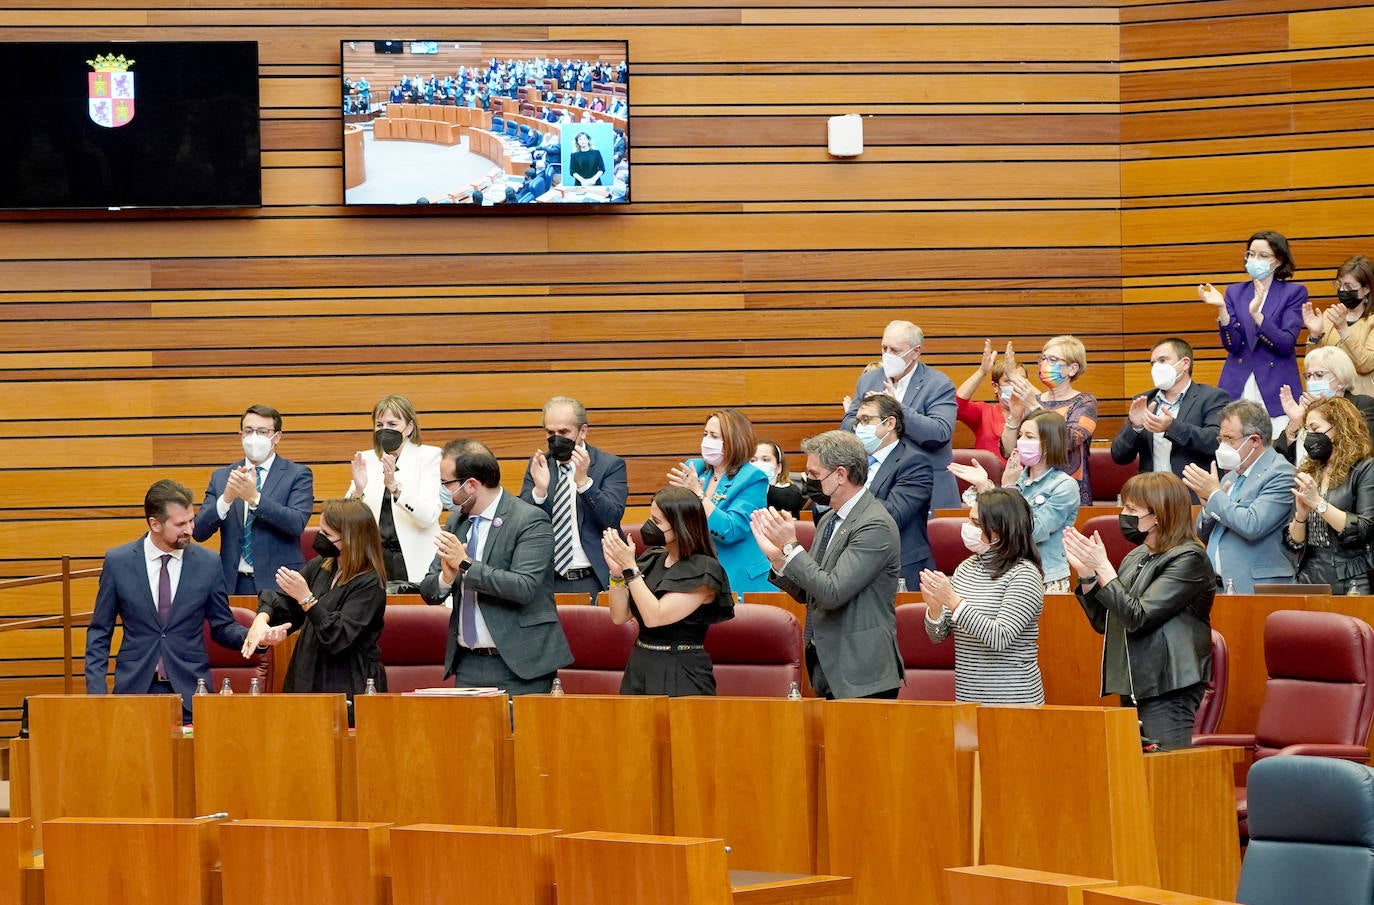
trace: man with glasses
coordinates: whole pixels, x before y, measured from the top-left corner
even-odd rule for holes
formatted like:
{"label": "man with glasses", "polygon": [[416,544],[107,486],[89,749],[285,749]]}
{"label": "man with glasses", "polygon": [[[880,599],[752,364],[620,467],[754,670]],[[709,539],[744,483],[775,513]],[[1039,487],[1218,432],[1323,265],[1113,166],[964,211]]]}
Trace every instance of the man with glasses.
{"label": "man with glasses", "polygon": [[882,503],[900,531],[902,576],[909,591],[918,591],[920,571],[936,568],[928,539],[927,528],[933,485],[931,465],[911,441],[904,437],[904,416],[901,405],[891,396],[876,394],[863,401],[858,410],[854,433],[868,453],[868,474],[864,487]]}
{"label": "man with glasses", "polygon": [[881,339],[882,367],[865,373],[859,379],[849,407],[839,427],[847,432],[853,430],[859,406],[868,398],[876,394],[888,395],[901,404],[904,417],[904,434],[931,466],[934,482],[932,505],[936,508],[957,508],[960,502],[956,479],[945,468],[952,460],[952,439],[957,416],[956,388],[950,378],[920,361],[924,336],[921,329],[909,321],[896,320],[887,324]]}
{"label": "man with glasses", "polygon": [[1256,583],[1270,584],[1292,582],[1295,572],[1283,543],[1283,530],[1293,511],[1294,467],[1270,447],[1271,421],[1263,405],[1243,399],[1226,406],[1221,413],[1216,461],[1207,472],[1192,462],[1185,466],[1182,479],[1203,504],[1195,529],[1204,542],[1221,587],[1229,593],[1249,594]]}
{"label": "man with glasses", "polygon": [[897,526],[879,501],[863,487],[868,473],[867,454],[858,438],[844,431],[830,431],[802,441],[802,451],[807,454],[806,474],[809,493],[826,501],[832,509],[817,523],[815,539],[808,552],[797,541],[795,523],[790,514],[769,508],[755,510],[750,521],[755,539],[771,566],[769,580],[807,608],[803,634],[805,662],[812,687],[825,698],[896,698],[904,674],[897,645],[894,601],[902,563]]}
{"label": "man with glasses", "polygon": [[1193,348],[1185,341],[1175,336],[1157,342],[1150,353],[1152,390],[1131,400],[1127,420],[1112,442],[1110,455],[1117,464],[1125,465],[1138,458],[1140,471],[1171,471],[1182,478],[1185,466],[1191,463],[1206,469],[1216,453],[1221,410],[1228,404],[1228,396],[1217,388],[1193,381]]}
{"label": "man with glasses", "polygon": [[229,594],[252,595],[262,589],[276,589],[275,575],[280,566],[298,570],[305,564],[299,540],[312,513],[314,501],[312,469],[275,454],[282,435],[281,413],[269,406],[257,404],[250,406],[241,417],[239,436],[245,458],[215,470],[194,523],[193,536],[200,543],[220,531],[220,557]]}

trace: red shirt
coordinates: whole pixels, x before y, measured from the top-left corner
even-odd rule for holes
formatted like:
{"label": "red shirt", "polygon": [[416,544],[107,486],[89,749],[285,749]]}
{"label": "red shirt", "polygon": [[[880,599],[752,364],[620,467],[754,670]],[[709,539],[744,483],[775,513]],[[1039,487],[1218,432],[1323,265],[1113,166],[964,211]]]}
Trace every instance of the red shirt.
{"label": "red shirt", "polygon": [[999,404],[957,398],[957,420],[970,428],[974,434],[974,448],[987,450],[998,456],[1001,461],[1007,461],[1000,451],[1000,438],[1006,423],[1006,414]]}

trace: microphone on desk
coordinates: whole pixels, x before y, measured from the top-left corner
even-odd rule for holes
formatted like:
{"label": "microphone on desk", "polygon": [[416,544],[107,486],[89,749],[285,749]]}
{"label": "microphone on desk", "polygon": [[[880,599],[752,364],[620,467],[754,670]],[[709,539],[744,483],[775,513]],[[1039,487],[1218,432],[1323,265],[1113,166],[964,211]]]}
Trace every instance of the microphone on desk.
{"label": "microphone on desk", "polygon": [[199,816],[193,819],[202,820],[220,820],[229,819],[230,817],[229,813],[224,811]]}

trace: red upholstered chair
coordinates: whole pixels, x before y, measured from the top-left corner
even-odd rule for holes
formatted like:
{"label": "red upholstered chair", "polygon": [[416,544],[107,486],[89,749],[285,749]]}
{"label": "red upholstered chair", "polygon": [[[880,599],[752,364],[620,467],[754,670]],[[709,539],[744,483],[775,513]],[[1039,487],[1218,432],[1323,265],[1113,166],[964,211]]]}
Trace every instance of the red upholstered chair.
{"label": "red upholstered chair", "polygon": [[318,526],[307,526],[303,531],[300,537],[300,545],[304,560],[307,563],[319,556],[313,547],[314,540],[319,530]]}
{"label": "red upholstered chair", "polygon": [[1217,630],[1211,629],[1212,675],[1206,686],[1203,697],[1196,712],[1193,733],[1197,735],[1215,733],[1220,723],[1226,702],[1229,679],[1229,654],[1225,639]]}
{"label": "red upholstered chair", "polygon": [[1089,455],[1090,482],[1094,501],[1113,505],[1119,496],[1121,488],[1128,479],[1138,473],[1139,467],[1138,459],[1126,465],[1118,465],[1111,457],[1109,447],[1090,448]]}
{"label": "red upholstered chair", "polygon": [[383,629],[378,640],[382,662],[385,667],[388,693],[401,693],[445,684],[443,676],[451,610],[444,606],[392,605],[386,608]]}
{"label": "red upholstered chair", "polygon": [[801,684],[802,627],[794,615],[781,608],[762,604],[736,604],[732,620],[713,625],[708,629],[705,646],[712,659],[718,695],[786,697],[793,682]]}
{"label": "red upholstered chair", "polygon": [[[954,462],[963,465],[980,464],[995,484],[1000,485],[1002,479],[1004,464],[1002,460],[994,454],[984,449],[956,449],[952,450]],[[970,486],[964,481],[956,478],[960,495]]]}
{"label": "red upholstered chair", "polygon": [[628,536],[635,549],[635,553],[636,557],[642,556],[647,548],[642,539],[639,524],[632,526],[623,526],[624,531]]}
{"label": "red upholstered chair", "polygon": [[558,617],[574,657],[572,664],[559,670],[558,675],[565,693],[602,694],[618,694],[624,671],[638,633],[638,627],[633,620],[618,626],[614,624],[608,607],[581,605],[557,606]]}
{"label": "red upholstered chair", "polygon": [[[1279,754],[1316,755],[1367,763],[1371,754],[1367,741],[1374,712],[1374,628],[1354,617],[1329,612],[1282,610],[1271,613],[1264,623],[1264,650],[1268,678],[1254,734],[1208,734],[1195,736],[1194,745],[1232,745],[1250,748],[1256,760]],[[1237,789],[1237,805],[1244,834],[1248,812],[1246,792],[1243,787]]]}
{"label": "red upholstered chair", "polygon": [[1100,535],[1106,547],[1109,558],[1114,568],[1119,568],[1122,560],[1136,545],[1130,543],[1121,533],[1119,521],[1117,515],[1099,515],[1088,519],[1082,526],[1081,531],[1085,536],[1090,537],[1096,532]]}
{"label": "red upholstered chair", "polygon": [[[205,644],[211,669],[211,691],[218,691],[224,679],[228,678],[234,691],[238,693],[248,693],[252,678],[260,678],[263,693],[271,691],[274,674],[274,649],[270,648],[264,653],[255,655],[249,660],[244,659],[239,649],[227,649],[212,640],[208,620],[204,627]],[[250,626],[256,615],[255,611],[241,607],[230,607],[238,624]]]}
{"label": "red upholstered chair", "polygon": [[897,639],[904,670],[905,683],[899,691],[899,700],[955,701],[955,683],[954,670],[955,662],[954,643],[952,638],[938,644],[931,642],[924,627],[927,607],[923,602],[896,606]]}
{"label": "red upholstered chair", "polygon": [[798,542],[805,550],[809,552],[814,541],[815,537],[815,522],[804,520],[796,520],[795,527]]}
{"label": "red upholstered chair", "polygon": [[955,516],[931,518],[927,524],[928,538],[937,570],[947,575],[952,575],[956,567],[971,554],[964,544],[961,535],[961,527],[967,518]]}

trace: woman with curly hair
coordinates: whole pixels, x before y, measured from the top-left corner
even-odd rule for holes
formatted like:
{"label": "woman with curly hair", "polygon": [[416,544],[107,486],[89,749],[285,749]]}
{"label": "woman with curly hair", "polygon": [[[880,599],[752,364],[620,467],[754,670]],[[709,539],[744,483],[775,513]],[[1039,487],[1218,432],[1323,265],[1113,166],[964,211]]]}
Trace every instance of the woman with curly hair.
{"label": "woman with curly hair", "polygon": [[1299,556],[1297,582],[1329,585],[1335,594],[1370,594],[1368,545],[1374,533],[1374,459],[1370,459],[1371,439],[1365,420],[1351,402],[1338,396],[1319,400],[1306,409],[1304,447],[1307,458],[1296,474],[1293,492],[1295,499],[1294,514],[1285,530],[1285,545]]}

